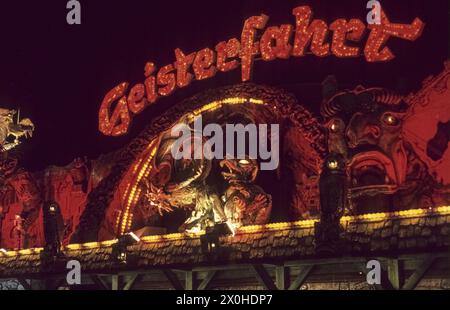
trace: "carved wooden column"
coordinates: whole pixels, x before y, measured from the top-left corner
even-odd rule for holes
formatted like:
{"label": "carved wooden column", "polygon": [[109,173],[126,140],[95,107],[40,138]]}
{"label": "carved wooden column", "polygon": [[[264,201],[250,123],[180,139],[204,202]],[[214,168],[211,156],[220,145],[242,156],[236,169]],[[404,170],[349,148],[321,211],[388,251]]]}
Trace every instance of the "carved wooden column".
{"label": "carved wooden column", "polygon": [[315,227],[316,247],[317,254],[329,255],[336,254],[339,248],[339,237],[341,229],[340,224],[340,218],[345,206],[347,191],[347,179],[345,171],[345,162],[341,154],[331,153],[325,158],[324,164],[319,183],[320,197],[320,222],[316,223]]}

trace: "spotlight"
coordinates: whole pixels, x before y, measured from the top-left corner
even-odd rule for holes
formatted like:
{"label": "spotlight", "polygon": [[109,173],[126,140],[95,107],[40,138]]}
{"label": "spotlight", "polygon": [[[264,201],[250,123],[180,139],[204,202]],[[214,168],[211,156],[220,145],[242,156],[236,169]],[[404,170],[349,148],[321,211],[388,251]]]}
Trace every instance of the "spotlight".
{"label": "spotlight", "polygon": [[125,252],[120,252],[117,257],[117,260],[122,263],[126,263],[127,259],[127,253]]}
{"label": "spotlight", "polygon": [[218,249],[219,237],[217,234],[211,233],[204,233],[206,234],[200,236],[201,248],[203,253],[206,254],[210,254],[215,253]]}
{"label": "spotlight", "polygon": [[130,232],[129,234],[136,242],[140,242],[141,241],[139,237],[133,232]]}
{"label": "spotlight", "polygon": [[233,237],[235,236],[235,228],[233,224],[229,221],[226,222],[226,223],[228,227],[228,228],[230,231]]}
{"label": "spotlight", "polygon": [[51,205],[49,208],[49,213],[54,214],[55,214],[56,210],[56,206],[55,205]]}
{"label": "spotlight", "polygon": [[203,254],[210,254],[218,252],[220,249],[219,238],[220,236],[235,235],[234,227],[231,223],[227,222],[221,222],[223,223],[218,223],[211,227],[206,228],[206,231],[204,235],[200,236],[201,246]]}
{"label": "spotlight", "polygon": [[331,161],[330,159],[327,163],[328,168],[332,170],[334,170],[338,168],[338,161],[333,159]]}
{"label": "spotlight", "polygon": [[119,237],[117,243],[113,245],[112,250],[112,258],[118,262],[121,263],[126,264],[129,256],[127,252],[127,247],[136,243],[140,242],[140,238],[133,232],[131,232],[126,234]]}

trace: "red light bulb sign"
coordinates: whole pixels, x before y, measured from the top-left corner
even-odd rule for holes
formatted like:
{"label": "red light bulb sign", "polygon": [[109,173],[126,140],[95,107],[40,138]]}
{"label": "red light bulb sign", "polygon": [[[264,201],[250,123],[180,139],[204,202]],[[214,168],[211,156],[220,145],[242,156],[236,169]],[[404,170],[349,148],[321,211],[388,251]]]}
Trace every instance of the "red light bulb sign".
{"label": "red light bulb sign", "polygon": [[[300,6],[293,9],[292,13],[295,17],[295,25],[284,24],[279,26],[266,27],[269,17],[265,15],[253,16],[245,20],[240,40],[233,38],[218,43],[214,49],[206,48],[191,53],[187,53],[179,49],[175,49],[175,61],[158,69],[152,62],[146,63],[144,71],[145,79],[143,83],[138,83],[130,88],[127,82],[120,83],[107,93],[102,102],[99,113],[99,129],[103,134],[111,136],[119,136],[127,133],[133,116],[139,113],[162,97],[168,96],[178,88],[186,87],[194,80],[201,80],[212,78],[218,72],[227,72],[241,67],[241,78],[244,82],[249,80],[251,71],[255,57],[260,56],[263,61],[271,61],[277,59],[287,59],[291,57],[302,57],[309,53],[319,57],[323,57],[333,55],[340,58],[357,57],[363,54],[367,62],[385,62],[391,60],[395,57],[387,45],[388,40],[392,37],[413,41],[421,35],[424,24],[419,18],[415,18],[411,24],[401,24],[391,23],[385,13],[381,9],[381,23],[365,25],[360,19],[337,19],[328,25],[324,20],[314,19],[310,6]],[[370,31],[364,46],[361,41],[366,31]],[[259,42],[255,39],[258,32],[262,33]]]}

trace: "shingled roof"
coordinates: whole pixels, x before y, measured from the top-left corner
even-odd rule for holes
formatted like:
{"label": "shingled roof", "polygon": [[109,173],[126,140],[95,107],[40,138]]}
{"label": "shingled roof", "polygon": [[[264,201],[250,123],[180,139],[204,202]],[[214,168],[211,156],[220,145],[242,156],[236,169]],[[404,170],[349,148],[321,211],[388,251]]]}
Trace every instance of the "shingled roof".
{"label": "shingled roof", "polygon": [[[101,272],[108,273],[123,270],[137,269],[186,267],[203,265],[243,263],[263,261],[267,262],[274,261],[313,258],[318,257],[315,249],[314,226],[316,220],[302,221],[243,227],[236,232],[235,236],[220,237],[218,254],[213,256],[205,254],[201,249],[200,234],[174,234],[143,237],[140,243],[127,247],[129,259],[126,264],[117,263],[112,257],[112,247],[118,240],[80,244],[73,244],[65,247],[63,252],[65,256],[59,263],[46,267],[41,263],[41,248],[7,252],[0,256],[0,278],[8,278],[24,276],[37,276],[47,273],[65,272],[65,262],[74,258],[81,263],[83,272]],[[435,251],[446,251],[450,249],[450,207],[439,207],[441,208],[412,210],[389,213],[379,213],[356,216],[346,216],[341,219],[342,230],[340,248],[340,255],[376,256],[387,252],[391,255]]]}

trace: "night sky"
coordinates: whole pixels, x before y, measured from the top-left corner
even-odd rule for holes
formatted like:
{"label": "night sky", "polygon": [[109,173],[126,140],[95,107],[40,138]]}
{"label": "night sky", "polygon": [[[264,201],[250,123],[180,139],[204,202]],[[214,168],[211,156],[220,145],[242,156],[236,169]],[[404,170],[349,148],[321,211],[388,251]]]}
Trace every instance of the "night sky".
{"label": "night sky", "polygon": [[[270,17],[268,26],[286,23],[294,25],[293,7],[306,4],[312,5],[315,18],[324,19],[328,24],[338,18],[361,18],[364,22],[368,11],[365,7],[367,1],[241,1],[207,1],[81,0],[82,25],[66,25],[66,0],[54,1],[7,1],[1,1],[0,10],[0,108],[20,108],[22,117],[30,117],[36,126],[35,136],[20,145],[21,165],[31,170],[39,170],[51,164],[66,165],[78,156],[96,157],[103,153],[118,149],[137,135],[154,116],[187,97],[205,89],[240,83],[240,70],[218,74],[210,80],[196,81],[166,98],[160,100],[135,118],[129,134],[120,138],[103,136],[98,130],[97,116],[100,104],[105,94],[121,81],[133,83],[144,81],[143,69],[146,61],[152,61],[160,67],[175,61],[174,49],[178,47],[188,53],[207,47],[214,48],[218,42],[240,36],[244,20],[250,16],[264,13]],[[310,56],[255,63],[253,73],[254,82],[282,87],[296,94],[302,103],[317,113],[320,100],[320,83],[328,74],[334,74],[342,87],[352,88],[358,85],[388,87],[405,94],[418,90],[423,79],[439,72],[448,54],[448,1],[395,0],[381,2],[392,23],[409,23],[419,16],[426,24],[423,35],[414,42],[391,38],[388,45],[397,57],[391,62],[368,64],[363,57],[352,59],[339,59],[333,56],[322,58]]]}

